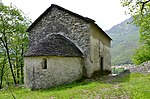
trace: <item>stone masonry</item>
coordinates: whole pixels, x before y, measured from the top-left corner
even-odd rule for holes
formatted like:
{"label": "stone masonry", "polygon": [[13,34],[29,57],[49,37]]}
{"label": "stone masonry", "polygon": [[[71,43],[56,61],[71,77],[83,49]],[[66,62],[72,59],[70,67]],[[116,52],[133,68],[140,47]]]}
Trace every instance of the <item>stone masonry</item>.
{"label": "stone masonry", "polygon": [[[99,26],[94,23],[95,21],[72,12],[59,6],[52,4],[40,17],[35,20],[32,25],[28,28],[27,32],[29,32],[29,46],[28,51],[25,55],[24,61],[25,65],[25,85],[28,87],[37,89],[42,88],[46,88],[63,84],[70,83],[83,77],[87,77],[89,78],[95,75],[99,76],[104,71],[110,72],[111,68],[110,45],[111,39]],[[45,64],[47,68],[43,70],[41,66],[43,58],[47,60]],[[64,48],[73,48],[70,50]],[[72,51],[72,55],[67,52],[70,52]],[[50,54],[44,54],[48,52]],[[74,53],[73,55],[73,51],[75,51]],[[61,53],[58,52],[61,51]],[[53,47],[54,44],[54,49]]]}
{"label": "stone masonry", "polygon": [[89,35],[90,29],[90,24],[83,20],[70,14],[56,8],[52,8],[50,12],[46,15],[44,17],[38,24],[36,24],[34,28],[30,31],[29,36],[29,42],[31,42],[29,47],[33,46],[33,45],[38,43],[41,40],[48,35],[55,34],[61,34],[70,40],[83,52],[85,60],[85,66],[90,67],[88,62],[90,59],[89,60],[90,50],[90,33]]}

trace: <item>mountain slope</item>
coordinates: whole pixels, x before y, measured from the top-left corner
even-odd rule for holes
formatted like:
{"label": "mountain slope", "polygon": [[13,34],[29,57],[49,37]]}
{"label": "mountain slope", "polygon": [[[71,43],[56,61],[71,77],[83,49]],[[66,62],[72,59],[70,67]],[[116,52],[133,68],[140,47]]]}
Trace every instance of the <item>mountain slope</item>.
{"label": "mountain slope", "polygon": [[139,37],[139,27],[138,29],[135,25],[131,24],[131,23],[133,19],[134,18],[130,18],[128,19],[117,25],[116,25],[109,30],[106,31],[106,32],[112,39],[111,57],[112,61],[112,65],[116,65],[127,64],[132,63],[131,60],[131,58],[136,47],[137,48],[139,45],[139,41],[138,43]]}

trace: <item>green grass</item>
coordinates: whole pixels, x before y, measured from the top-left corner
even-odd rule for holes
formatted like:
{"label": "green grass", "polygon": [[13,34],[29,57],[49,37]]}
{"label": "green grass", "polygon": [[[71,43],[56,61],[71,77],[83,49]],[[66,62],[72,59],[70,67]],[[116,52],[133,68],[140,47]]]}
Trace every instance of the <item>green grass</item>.
{"label": "green grass", "polygon": [[112,74],[118,74],[122,73],[125,69],[123,68],[112,68],[112,72],[111,70]]}
{"label": "green grass", "polygon": [[[10,88],[13,93],[17,99],[123,99],[150,99],[150,74],[141,74],[133,73],[135,74],[130,74],[130,76],[121,77],[113,78],[111,79],[107,77],[92,79],[86,79],[79,82],[75,82],[71,84],[67,85],[60,86],[51,88],[52,89],[45,89],[32,91],[29,89],[28,89],[21,87],[12,87]],[[6,88],[1,91],[0,92],[0,99],[13,99],[13,98],[8,89],[9,88]]]}

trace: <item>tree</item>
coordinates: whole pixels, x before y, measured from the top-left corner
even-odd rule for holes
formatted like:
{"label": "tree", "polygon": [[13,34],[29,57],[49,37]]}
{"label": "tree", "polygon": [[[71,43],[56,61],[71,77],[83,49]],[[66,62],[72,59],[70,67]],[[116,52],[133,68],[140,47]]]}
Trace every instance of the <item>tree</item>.
{"label": "tree", "polygon": [[150,0],[122,0],[122,2],[121,2],[123,7],[127,7],[128,8],[128,12],[127,10],[126,13],[132,15],[132,16],[134,19],[133,23],[137,25],[140,29],[140,42],[142,43],[142,47],[140,47],[140,48],[136,50],[136,52],[133,57],[133,62],[137,64],[139,64],[145,61],[146,61],[150,60],[150,54],[146,54],[144,53],[149,53],[150,51]]}
{"label": "tree", "polygon": [[133,62],[138,65],[148,60],[150,60],[150,56],[149,58],[150,54],[150,49],[146,47],[149,47],[147,46],[142,46],[138,48],[135,52],[132,59]]}
{"label": "tree", "polygon": [[122,2],[121,2],[123,7],[127,7],[128,9],[129,10],[125,12],[128,14],[131,14],[133,16],[134,20],[134,22],[133,23],[137,25],[139,28],[140,26],[140,41],[148,46],[150,46],[150,0],[122,0]]}
{"label": "tree", "polygon": [[[9,66],[13,80],[14,84],[15,84],[19,83],[19,79],[21,74],[21,79],[23,79],[23,55],[27,47],[28,42],[27,39],[27,34],[26,30],[29,25],[31,22],[23,13],[22,11],[18,9],[14,6],[10,5],[11,6],[6,6],[1,3],[0,6],[0,46],[1,44],[0,49],[1,53],[4,58],[3,59],[1,58],[0,62],[4,64],[5,65],[0,65],[3,67],[1,67],[2,69],[0,70],[4,70],[5,66]],[[7,62],[5,64],[4,60],[5,62],[7,58]],[[1,76],[3,75],[2,73]]]}

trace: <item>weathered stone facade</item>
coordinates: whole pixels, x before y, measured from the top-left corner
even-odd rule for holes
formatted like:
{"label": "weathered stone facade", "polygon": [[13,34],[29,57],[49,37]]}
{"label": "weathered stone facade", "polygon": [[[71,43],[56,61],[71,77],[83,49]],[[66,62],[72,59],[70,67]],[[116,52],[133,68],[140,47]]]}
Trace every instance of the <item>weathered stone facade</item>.
{"label": "weathered stone facade", "polygon": [[[53,78],[57,79],[55,83],[50,83],[54,81],[48,76],[44,76],[50,78],[43,78],[39,76],[41,75],[51,75],[50,72],[46,72],[46,71],[41,74],[42,72],[39,65],[38,66],[40,60],[42,60],[42,58],[38,58],[38,56],[32,56],[32,59],[30,56],[26,56],[25,59],[25,77],[26,85],[31,87],[33,81],[29,78],[33,78],[32,76],[34,64],[30,59],[35,61],[34,62],[38,61],[35,71],[38,71],[37,75],[36,84],[35,83],[36,88],[46,88],[48,84],[48,86],[53,86],[62,84],[67,82],[71,82],[80,78],[83,76],[87,77],[91,77],[94,72],[98,72],[100,75],[100,70],[104,71],[105,70],[110,71],[111,67],[110,66],[110,50],[109,52],[111,38],[106,34],[96,25],[92,19],[86,18],[72,12],[61,7],[56,5],[53,5],[45,11],[29,28],[27,31],[29,32],[29,40],[30,44],[29,45],[29,49],[32,49],[33,46],[37,46],[42,41],[53,34],[58,34],[63,36],[70,41],[76,45],[78,49],[82,52],[83,56],[83,58],[80,56],[83,60],[82,61],[84,62],[79,61],[75,65],[73,60],[76,58],[70,58],[70,62],[72,62],[72,66],[76,66],[71,70],[75,70],[75,73],[73,73],[74,76],[71,76],[68,72],[68,76],[70,75],[70,77],[66,80],[65,81],[66,78],[59,79],[57,74],[56,72],[55,74],[56,76]],[[68,64],[65,61],[68,61],[66,60],[62,62],[62,66],[70,68]],[[53,63],[55,61],[48,60],[48,62],[52,62]],[[82,72],[77,72],[80,68]],[[39,79],[43,79],[43,83],[39,81],[41,80]],[[100,67],[101,63],[103,66],[103,68]],[[63,60],[60,60],[58,57],[58,62]],[[56,69],[60,69],[57,67],[54,69],[57,71]],[[59,58],[59,55],[54,55],[58,56]],[[81,65],[80,63],[82,63],[82,67]],[[78,77],[74,77],[75,75]],[[66,56],[63,57],[66,58]],[[45,82],[48,81],[48,83]],[[103,59],[102,61],[100,60]]]}
{"label": "weathered stone facade", "polygon": [[[110,47],[110,40],[107,39],[109,38],[105,35],[104,34],[102,30],[95,24],[91,23],[90,26],[90,50],[91,54],[90,52],[91,56],[91,74],[95,72],[96,71],[97,71],[101,73],[99,74],[104,74],[102,73],[101,72],[107,71],[111,71],[110,65],[111,66]],[[103,65],[103,67],[100,66]],[[104,63],[101,63],[102,62]]]}
{"label": "weathered stone facade", "polygon": [[[45,56],[41,56],[39,57],[26,57],[24,58],[25,62],[25,69],[24,67],[25,73],[25,86],[28,87],[35,89],[46,88],[54,86],[58,86],[58,85],[70,83],[76,80],[78,80],[82,78],[83,70],[83,59],[79,57],[67,57]],[[42,69],[42,60],[46,58],[47,60],[47,69]]]}
{"label": "weathered stone facade", "polygon": [[52,8],[50,13],[49,11],[34,27],[29,33],[29,40],[31,45],[30,46],[37,43],[42,39],[48,35],[55,34],[61,34],[72,41],[73,42],[85,53],[89,53],[90,39],[90,33],[89,35],[90,29],[90,24],[83,20],[78,17],[72,15],[62,10],[60,10],[56,8]]}

